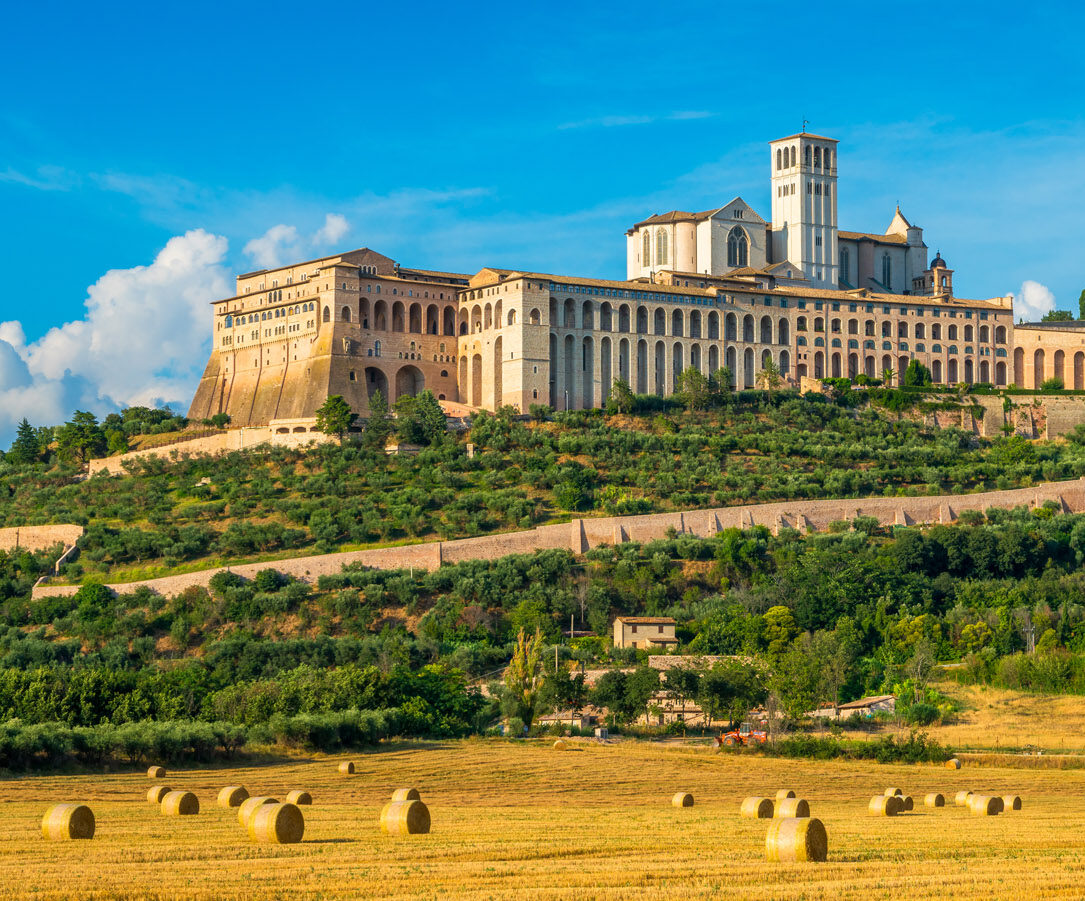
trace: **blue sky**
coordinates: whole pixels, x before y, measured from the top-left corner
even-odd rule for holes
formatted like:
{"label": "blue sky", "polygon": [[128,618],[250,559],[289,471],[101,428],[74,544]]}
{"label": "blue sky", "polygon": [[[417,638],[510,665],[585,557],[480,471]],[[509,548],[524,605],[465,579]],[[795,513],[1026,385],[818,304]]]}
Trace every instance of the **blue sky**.
{"label": "blue sky", "polygon": [[766,217],[770,212],[767,141],[801,128],[839,138],[839,219],[845,229],[883,231],[897,203],[955,269],[957,293],[978,298],[1025,290],[1031,309],[1075,308],[1085,281],[1085,227],[1078,209],[1085,192],[1082,35],[1085,15],[1076,4],[917,4],[894,9],[870,4],[749,3],[746,11],[718,2],[672,4],[282,4],[22,4],[5,11],[9,39],[0,63],[0,242],[9,284],[0,325],[0,446],[22,414],[39,423],[60,421],[79,406],[103,413],[123,403],[165,401],[184,407],[205,360],[209,327],[206,303],[238,272],[272,261],[368,245],[408,265],[469,271],[488,265],[611,277],[624,276],[624,229],[645,215],[669,209],[708,209],[741,195]]}

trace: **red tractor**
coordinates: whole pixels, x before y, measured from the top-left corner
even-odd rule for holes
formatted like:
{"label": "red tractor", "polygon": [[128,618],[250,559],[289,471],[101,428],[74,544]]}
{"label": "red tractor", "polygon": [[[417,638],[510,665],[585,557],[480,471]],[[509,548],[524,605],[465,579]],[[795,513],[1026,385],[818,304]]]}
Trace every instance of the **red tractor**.
{"label": "red tractor", "polygon": [[750,722],[743,722],[738,729],[722,733],[716,740],[718,746],[740,746],[763,745],[768,741],[767,731],[755,729]]}

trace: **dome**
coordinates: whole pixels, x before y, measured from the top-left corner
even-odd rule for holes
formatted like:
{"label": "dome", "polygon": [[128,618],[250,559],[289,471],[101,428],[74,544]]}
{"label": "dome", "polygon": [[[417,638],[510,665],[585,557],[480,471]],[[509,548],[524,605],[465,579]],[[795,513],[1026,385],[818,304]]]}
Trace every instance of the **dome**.
{"label": "dome", "polygon": [[946,263],[941,257],[939,251],[934,259],[931,264],[931,269],[938,268],[948,268]]}

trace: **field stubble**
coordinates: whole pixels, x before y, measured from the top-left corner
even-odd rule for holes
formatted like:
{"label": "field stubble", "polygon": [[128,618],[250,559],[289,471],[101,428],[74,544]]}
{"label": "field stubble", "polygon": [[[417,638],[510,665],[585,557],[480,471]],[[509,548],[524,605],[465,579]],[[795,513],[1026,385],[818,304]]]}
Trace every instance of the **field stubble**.
{"label": "field stubble", "polygon": [[[202,802],[199,816],[166,819],[144,800],[148,779],[142,774],[33,777],[7,781],[0,830],[0,893],[7,898],[235,899],[240,898],[628,898],[672,899],[729,895],[798,901],[906,897],[914,899],[1082,898],[1085,894],[1085,849],[1079,826],[1085,816],[1085,772],[984,767],[951,772],[936,766],[881,766],[870,763],[789,761],[629,742],[613,745],[573,742],[570,751],[554,751],[548,744],[476,740],[438,744],[399,744],[355,756],[357,774],[339,775],[336,758],[301,760],[266,766],[169,772],[170,786],[195,792]],[[767,822],[739,818],[742,798],[792,787],[829,830],[829,862],[822,864],[767,864],[763,858]],[[229,783],[278,797],[297,787],[312,791],[303,844],[287,846],[253,844],[236,824],[236,813],[213,804],[218,790]],[[915,796],[964,789],[1023,796],[1025,810],[992,818],[972,818],[964,808],[925,809],[889,819],[866,816],[868,798],[897,783]],[[407,838],[384,837],[378,829],[378,813],[395,788],[417,785],[434,818],[432,834]],[[44,842],[38,827],[45,808],[61,799],[89,803],[98,819],[98,831],[91,842]],[[695,807],[674,809],[669,801],[676,790],[693,792]]]}

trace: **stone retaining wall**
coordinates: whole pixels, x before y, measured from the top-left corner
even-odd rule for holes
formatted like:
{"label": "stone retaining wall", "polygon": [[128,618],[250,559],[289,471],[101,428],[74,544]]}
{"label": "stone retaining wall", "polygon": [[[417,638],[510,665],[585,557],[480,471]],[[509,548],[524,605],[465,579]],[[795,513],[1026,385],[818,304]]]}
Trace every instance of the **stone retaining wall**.
{"label": "stone retaining wall", "polygon": [[60,543],[66,548],[74,545],[85,532],[82,526],[68,524],[43,525],[0,528],[0,550],[9,551],[22,548],[34,551],[48,549]]}
{"label": "stone retaining wall", "polygon": [[[579,554],[597,546],[662,539],[672,527],[676,533],[708,538],[725,528],[748,528],[760,524],[777,533],[781,528],[824,530],[834,521],[852,520],[858,516],[874,516],[884,525],[954,522],[962,511],[1037,506],[1053,500],[1063,512],[1085,512],[1085,478],[1076,481],[1046,483],[1030,488],[959,495],[794,501],[639,516],[574,519],[570,523],[544,526],[531,530],[456,540],[339,553],[228,567],[233,572],[248,578],[269,567],[314,584],[321,575],[340,573],[344,564],[357,563],[380,569],[414,568],[433,570],[443,564],[475,559],[491,559],[545,549],[565,548]],[[167,596],[175,595],[191,586],[206,586],[214,574],[228,568],[220,567],[191,573],[143,581],[110,585],[118,591],[131,591],[142,585]],[[41,585],[33,588],[33,598],[73,594],[78,587]]]}

